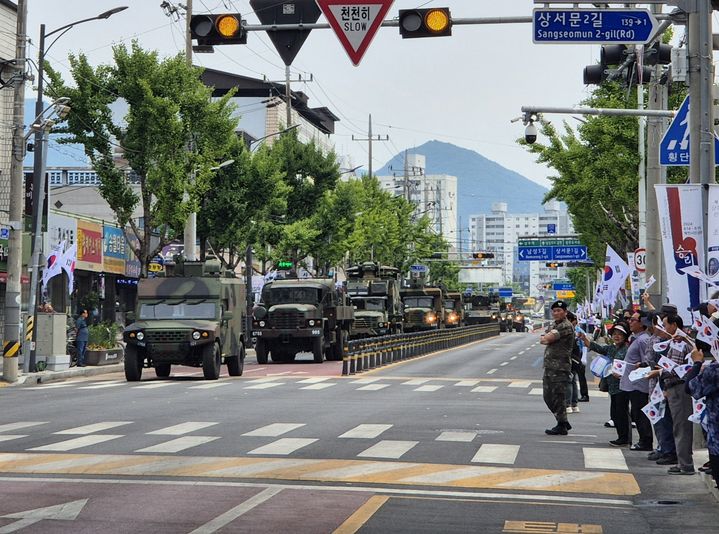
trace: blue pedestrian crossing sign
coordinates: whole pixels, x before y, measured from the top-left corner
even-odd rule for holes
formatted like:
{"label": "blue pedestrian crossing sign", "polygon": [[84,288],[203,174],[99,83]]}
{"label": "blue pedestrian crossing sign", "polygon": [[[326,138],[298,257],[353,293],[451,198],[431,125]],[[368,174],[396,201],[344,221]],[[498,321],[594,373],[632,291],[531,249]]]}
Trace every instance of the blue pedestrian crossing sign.
{"label": "blue pedestrian crossing sign", "polygon": [[[690,117],[689,113],[690,105],[690,98],[688,95],[684,100],[675,117],[666,132],[660,144],[660,164],[664,166],[690,166]],[[719,164],[719,137],[715,134],[715,164]]]}

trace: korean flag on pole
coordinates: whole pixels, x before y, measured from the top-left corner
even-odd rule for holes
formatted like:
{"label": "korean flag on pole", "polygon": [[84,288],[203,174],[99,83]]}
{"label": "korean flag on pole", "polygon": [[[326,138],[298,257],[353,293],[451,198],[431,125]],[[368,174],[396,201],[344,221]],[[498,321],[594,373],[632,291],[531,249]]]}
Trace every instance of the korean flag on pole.
{"label": "korean flag on pole", "polygon": [[630,273],[629,266],[610,245],[607,245],[604,273],[602,284],[602,290],[604,303],[609,306],[613,305],[619,293],[620,288],[624,286],[626,280]]}
{"label": "korean flag on pole", "polygon": [[63,241],[54,245],[50,253],[48,254],[45,268],[42,274],[42,285],[44,289],[46,287],[50,279],[62,272],[61,263],[66,242]]}

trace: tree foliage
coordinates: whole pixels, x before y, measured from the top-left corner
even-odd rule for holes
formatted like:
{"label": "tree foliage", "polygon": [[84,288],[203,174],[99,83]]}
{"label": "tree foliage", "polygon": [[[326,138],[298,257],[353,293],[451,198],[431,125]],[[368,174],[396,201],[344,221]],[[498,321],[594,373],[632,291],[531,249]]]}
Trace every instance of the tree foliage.
{"label": "tree foliage", "polygon": [[[48,67],[50,81],[48,95],[71,98],[72,111],[60,132],[66,134],[60,142],[81,143],[100,179],[100,192],[124,228],[128,223],[141,244],[134,252],[143,265],[143,276],[150,260],[180,232],[189,213],[196,210],[208,187],[212,167],[223,159],[235,142],[236,120],[232,118],[231,93],[215,101],[211,98],[212,90],[201,82],[199,69],[188,67],[182,56],[161,59],[156,52],[143,50],[136,41],[128,48],[122,44],[113,48],[114,64],[92,67],[84,54],[69,57],[74,85],[66,84],[58,73]],[[121,169],[115,164],[114,153],[117,147],[122,147],[129,169]],[[137,195],[126,178],[130,169],[139,178],[140,191]],[[143,207],[143,225],[132,219],[132,213],[139,204]],[[159,241],[152,242],[152,232],[159,233]],[[182,200],[185,192],[189,194],[188,200]]]}

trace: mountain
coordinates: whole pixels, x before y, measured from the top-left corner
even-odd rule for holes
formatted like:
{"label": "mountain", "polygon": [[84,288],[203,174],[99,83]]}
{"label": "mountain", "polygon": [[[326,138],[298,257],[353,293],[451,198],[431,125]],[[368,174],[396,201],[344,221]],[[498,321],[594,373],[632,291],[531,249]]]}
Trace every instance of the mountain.
{"label": "mountain", "polygon": [[[470,215],[491,212],[492,202],[507,202],[509,213],[535,213],[543,211],[542,201],[547,189],[523,176],[506,168],[474,151],[459,147],[452,144],[433,140],[411,150],[410,152],[426,156],[427,175],[444,174],[456,176],[458,180],[459,214],[463,224],[467,224]],[[393,157],[383,168],[375,172],[379,176],[387,176],[404,167],[404,152]]]}

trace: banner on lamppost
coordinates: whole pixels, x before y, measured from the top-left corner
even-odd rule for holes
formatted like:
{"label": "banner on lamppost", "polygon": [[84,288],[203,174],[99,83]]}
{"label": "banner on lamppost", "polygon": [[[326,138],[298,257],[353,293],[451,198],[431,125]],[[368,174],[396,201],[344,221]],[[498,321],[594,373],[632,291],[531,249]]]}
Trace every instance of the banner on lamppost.
{"label": "banner on lamppost", "polygon": [[697,278],[687,275],[682,269],[693,266],[704,267],[704,236],[702,216],[702,186],[697,184],[678,185],[660,184],[655,186],[667,278],[669,302],[676,305],[686,325],[692,321],[689,309],[698,306],[705,297],[705,285]]}
{"label": "banner on lamppost", "polygon": [[711,279],[719,278],[719,185],[713,184],[709,185],[708,202],[708,217],[707,240],[707,260],[706,273]]}

